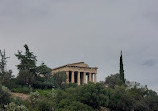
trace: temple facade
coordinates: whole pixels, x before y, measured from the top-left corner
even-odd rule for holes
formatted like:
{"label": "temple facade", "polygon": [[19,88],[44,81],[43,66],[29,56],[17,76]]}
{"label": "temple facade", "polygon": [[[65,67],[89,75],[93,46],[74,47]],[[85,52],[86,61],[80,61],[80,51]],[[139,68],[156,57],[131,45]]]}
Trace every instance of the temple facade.
{"label": "temple facade", "polygon": [[66,72],[67,78],[66,82],[69,83],[77,83],[79,85],[85,84],[89,82],[90,81],[96,83],[97,81],[96,82],[97,76],[97,69],[99,68],[95,67],[90,67],[86,64],[83,62],[80,62],[76,63],[69,64],[62,66],[52,69],[52,73],[53,75],[57,72],[64,71]]}

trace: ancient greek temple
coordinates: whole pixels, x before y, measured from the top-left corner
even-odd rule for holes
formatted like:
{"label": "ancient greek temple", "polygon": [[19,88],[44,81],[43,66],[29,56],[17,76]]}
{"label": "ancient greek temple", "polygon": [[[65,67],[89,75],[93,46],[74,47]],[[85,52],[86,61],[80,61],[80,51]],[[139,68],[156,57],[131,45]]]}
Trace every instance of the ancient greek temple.
{"label": "ancient greek temple", "polygon": [[89,67],[88,65],[83,62],[79,62],[77,63],[68,64],[63,66],[62,66],[52,69],[52,73],[53,75],[57,72],[64,71],[66,72],[67,78],[66,82],[69,83],[77,83],[79,85],[85,84],[89,82],[89,81],[92,82],[96,83],[96,81],[97,69],[99,68],[95,67]]}

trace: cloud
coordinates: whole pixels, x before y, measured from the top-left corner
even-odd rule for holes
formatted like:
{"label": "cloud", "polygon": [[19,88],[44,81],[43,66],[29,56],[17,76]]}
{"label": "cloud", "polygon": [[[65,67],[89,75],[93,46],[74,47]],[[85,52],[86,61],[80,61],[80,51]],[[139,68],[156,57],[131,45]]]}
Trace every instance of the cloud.
{"label": "cloud", "polygon": [[154,60],[147,60],[142,64],[149,67],[151,67],[155,66],[157,63],[158,65],[158,61],[153,59]]}

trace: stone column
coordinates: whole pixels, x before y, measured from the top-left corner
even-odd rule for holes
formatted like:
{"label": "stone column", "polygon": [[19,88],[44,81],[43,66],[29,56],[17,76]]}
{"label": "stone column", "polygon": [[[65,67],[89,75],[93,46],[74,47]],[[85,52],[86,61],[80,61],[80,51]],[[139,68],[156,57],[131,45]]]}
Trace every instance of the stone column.
{"label": "stone column", "polygon": [[71,83],[74,83],[74,71],[72,71],[71,78]]}
{"label": "stone column", "polygon": [[66,71],[66,77],[67,75],[66,83],[69,83],[69,71]]}
{"label": "stone column", "polygon": [[86,84],[86,74],[87,73],[83,72],[83,84]]}
{"label": "stone column", "polygon": [[91,73],[89,73],[89,80],[91,83]]}
{"label": "stone column", "polygon": [[96,73],[94,73],[94,83],[96,83],[96,78],[97,80],[96,76]]}
{"label": "stone column", "polygon": [[93,73],[91,73],[91,82],[94,82],[93,77]]}
{"label": "stone column", "polygon": [[78,71],[77,83],[79,86],[80,84],[80,72]]}

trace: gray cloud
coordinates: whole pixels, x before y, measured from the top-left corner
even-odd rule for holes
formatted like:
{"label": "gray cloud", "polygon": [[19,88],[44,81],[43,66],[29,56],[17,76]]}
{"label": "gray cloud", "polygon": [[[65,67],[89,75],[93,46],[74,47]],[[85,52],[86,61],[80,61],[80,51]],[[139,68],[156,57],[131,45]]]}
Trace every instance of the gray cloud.
{"label": "gray cloud", "polygon": [[147,60],[142,64],[147,66],[149,67],[152,67],[158,64],[158,61],[153,59],[154,60]]}
{"label": "gray cloud", "polygon": [[69,63],[75,62],[84,61],[91,66],[98,66],[98,80],[104,80],[106,76],[119,72],[119,61],[120,51],[123,50],[123,55],[125,67],[125,75],[128,80],[137,81],[143,84],[147,84],[151,88],[158,91],[157,87],[158,83],[157,81],[158,77],[157,75],[158,69],[157,61],[158,53],[156,49],[158,46],[158,32],[157,5],[158,1],[147,0],[117,1],[108,0],[110,1],[101,0],[97,1],[93,0],[79,1],[69,0],[65,1],[39,0],[30,1],[32,0],[22,1],[16,0],[12,1],[8,0],[0,0],[0,45],[1,49],[6,49],[7,54],[11,57],[8,62],[8,68],[13,69],[15,76],[17,72],[15,65],[19,64],[18,61],[14,54],[19,50],[23,50],[23,46],[26,42],[38,58],[38,65],[43,61],[52,68]]}

